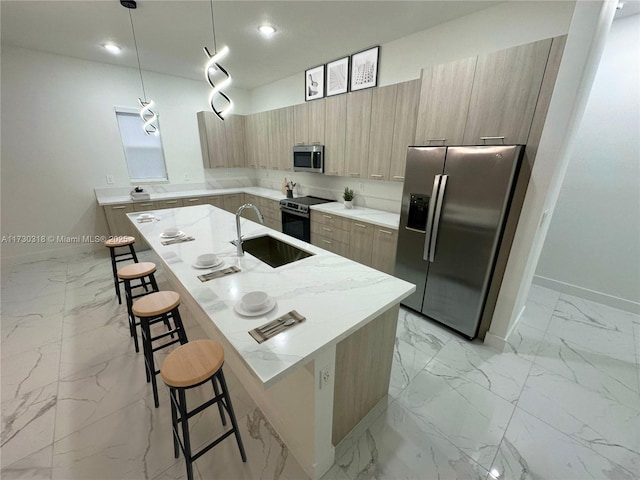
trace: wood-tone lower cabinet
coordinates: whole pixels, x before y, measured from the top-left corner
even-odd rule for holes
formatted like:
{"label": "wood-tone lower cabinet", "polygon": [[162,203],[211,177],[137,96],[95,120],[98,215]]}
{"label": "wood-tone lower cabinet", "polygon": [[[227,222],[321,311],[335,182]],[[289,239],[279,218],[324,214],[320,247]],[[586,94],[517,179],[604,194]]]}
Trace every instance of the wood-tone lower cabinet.
{"label": "wood-tone lower cabinet", "polygon": [[182,199],[183,203],[183,206],[190,206],[207,204],[208,203],[206,197],[193,197],[191,198],[186,198]]}
{"label": "wood-tone lower cabinet", "polygon": [[133,208],[135,212],[141,212],[145,211],[156,210],[160,208],[160,207],[157,201],[144,201],[142,202],[137,202],[133,203]]}
{"label": "wood-tone lower cabinet", "polygon": [[373,237],[373,246],[370,266],[376,269],[384,272],[393,275],[395,268],[395,263],[398,233],[397,230],[374,226]]}
{"label": "wood-tone lower cabinet", "polygon": [[235,214],[240,207],[244,204],[244,193],[240,193],[236,194],[228,194],[223,196],[223,209],[231,213]]}
{"label": "wood-tone lower cabinet", "polygon": [[224,204],[223,195],[219,195],[215,196],[212,196],[206,197],[206,201],[205,203],[213,206],[219,208],[224,209]]}
{"label": "wood-tone lower cabinet", "polygon": [[104,206],[105,213],[111,236],[132,236],[137,237],[137,233],[130,221],[126,216],[129,213],[134,212],[134,206],[130,203],[125,204],[120,204]]}
{"label": "wood-tone lower cabinet", "polygon": [[373,225],[355,220],[353,220],[351,224],[349,250],[349,258],[365,265],[370,265],[372,256],[373,242]]}

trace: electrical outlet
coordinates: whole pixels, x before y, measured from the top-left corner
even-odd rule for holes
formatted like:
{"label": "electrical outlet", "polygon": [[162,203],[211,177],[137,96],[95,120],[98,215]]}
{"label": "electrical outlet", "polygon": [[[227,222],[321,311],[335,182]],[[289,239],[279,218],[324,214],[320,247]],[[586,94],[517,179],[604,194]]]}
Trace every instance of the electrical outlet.
{"label": "electrical outlet", "polygon": [[188,181],[190,180],[190,176],[189,173],[184,173],[184,176],[183,177],[184,181]]}
{"label": "electrical outlet", "polygon": [[319,372],[319,390],[322,390],[328,383],[330,379],[330,367],[328,366],[324,366],[326,367],[321,368]]}
{"label": "electrical outlet", "polygon": [[364,183],[360,182],[358,185],[358,190],[360,193],[364,193]]}
{"label": "electrical outlet", "polygon": [[106,175],[106,183],[109,184],[114,184],[115,182],[114,176],[112,175]]}

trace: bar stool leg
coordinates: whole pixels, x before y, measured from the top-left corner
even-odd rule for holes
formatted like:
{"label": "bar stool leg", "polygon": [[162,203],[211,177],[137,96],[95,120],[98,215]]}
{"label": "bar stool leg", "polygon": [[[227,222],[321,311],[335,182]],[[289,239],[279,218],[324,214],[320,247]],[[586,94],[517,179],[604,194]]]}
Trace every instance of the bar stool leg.
{"label": "bar stool leg", "polygon": [[121,298],[120,285],[119,279],[117,275],[117,270],[115,254],[114,248],[110,246],[109,251],[110,249],[111,262],[115,288],[119,304],[122,304]]}
{"label": "bar stool leg", "polygon": [[[217,402],[217,404],[223,426],[227,425],[226,419],[224,413],[224,409],[222,403],[222,398],[221,400]],[[214,394],[217,398],[220,394],[218,386],[216,382],[216,378],[215,376],[211,378],[214,391]]]}
{"label": "bar stool leg", "polygon": [[242,440],[239,431],[235,415],[229,394],[225,378],[221,367],[216,374],[221,385],[227,408],[237,442],[241,455],[242,461],[246,463],[246,455]]}
{"label": "bar stool leg", "polygon": [[151,335],[149,322],[149,318],[142,317],[140,319],[140,323],[142,334],[142,339],[145,361],[145,366],[147,373],[147,382],[151,381],[152,385],[155,407],[159,408],[159,399],[157,389],[157,385],[156,372],[152,345],[151,340]]}
{"label": "bar stool leg", "polygon": [[124,279],[125,292],[125,296],[127,308],[128,319],[130,330],[131,335],[134,339],[135,351],[139,353],[139,347],[136,329],[135,318],[132,311],[132,307],[133,303],[130,279]]}
{"label": "bar stool leg", "polygon": [[170,400],[171,404],[172,424],[172,428],[174,448],[174,458],[179,458],[179,445],[177,411],[176,404],[178,400],[176,397],[176,389],[170,387]]}
{"label": "bar stool leg", "polygon": [[188,480],[193,480],[193,472],[190,441],[187,413],[187,408],[185,390],[183,389],[178,389],[179,399],[180,418],[182,422],[182,427],[184,454],[186,463]]}

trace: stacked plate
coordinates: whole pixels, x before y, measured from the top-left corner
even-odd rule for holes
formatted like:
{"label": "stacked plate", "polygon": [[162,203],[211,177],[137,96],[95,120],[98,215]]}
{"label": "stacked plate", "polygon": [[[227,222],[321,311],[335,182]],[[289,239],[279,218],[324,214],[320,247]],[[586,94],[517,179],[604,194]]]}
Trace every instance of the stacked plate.
{"label": "stacked plate", "polygon": [[192,265],[195,268],[202,269],[206,269],[213,268],[219,266],[224,263],[222,259],[211,253],[206,253],[208,254],[203,254],[198,256],[195,261]]}
{"label": "stacked plate", "polygon": [[263,315],[271,311],[276,305],[276,300],[263,291],[254,291],[246,294],[242,297],[238,303],[234,306],[234,310],[239,314],[245,316],[258,316]]}
{"label": "stacked plate", "polygon": [[161,238],[169,239],[182,237],[186,234],[177,228],[168,228],[162,232],[160,235]]}

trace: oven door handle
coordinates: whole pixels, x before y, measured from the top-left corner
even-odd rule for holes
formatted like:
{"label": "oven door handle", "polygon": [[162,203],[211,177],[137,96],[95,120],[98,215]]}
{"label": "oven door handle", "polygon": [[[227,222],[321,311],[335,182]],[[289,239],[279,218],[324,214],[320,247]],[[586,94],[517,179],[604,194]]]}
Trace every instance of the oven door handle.
{"label": "oven door handle", "polygon": [[282,212],[294,215],[300,217],[305,218],[309,218],[309,215],[283,206],[280,207],[281,212]]}

